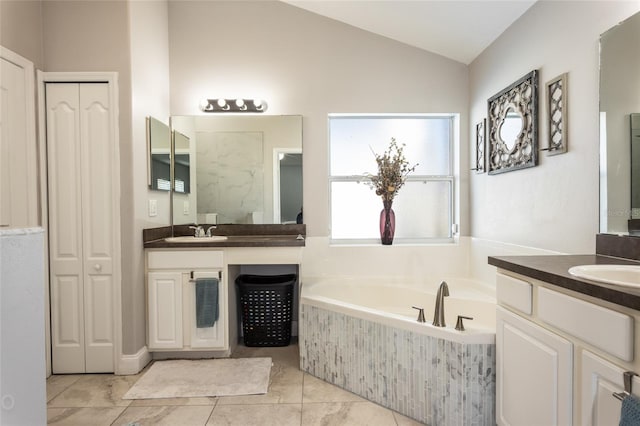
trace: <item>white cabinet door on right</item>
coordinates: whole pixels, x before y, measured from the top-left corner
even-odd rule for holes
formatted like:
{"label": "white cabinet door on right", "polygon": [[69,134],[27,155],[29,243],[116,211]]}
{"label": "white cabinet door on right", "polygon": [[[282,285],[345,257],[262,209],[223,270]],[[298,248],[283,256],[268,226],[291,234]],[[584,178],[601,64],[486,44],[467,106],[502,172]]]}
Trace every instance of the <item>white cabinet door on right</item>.
{"label": "white cabinet door on right", "polygon": [[505,309],[497,307],[497,318],[496,342],[497,350],[497,423],[501,425],[522,426],[540,425],[551,426],[555,425],[563,426],[572,424],[572,344],[567,340]]}
{"label": "white cabinet door on right", "polygon": [[[612,395],[625,389],[623,379],[625,370],[588,351],[583,351],[581,358],[582,362],[581,373],[581,425],[590,426],[603,426],[618,425],[620,418],[621,402]],[[635,376],[632,385],[632,390],[640,390],[640,379]],[[632,392],[638,397],[638,391]]]}
{"label": "white cabinet door on right", "polygon": [[148,345],[150,350],[157,349],[183,349],[183,297],[182,293],[183,283],[183,272],[169,272],[149,272],[148,277]]}

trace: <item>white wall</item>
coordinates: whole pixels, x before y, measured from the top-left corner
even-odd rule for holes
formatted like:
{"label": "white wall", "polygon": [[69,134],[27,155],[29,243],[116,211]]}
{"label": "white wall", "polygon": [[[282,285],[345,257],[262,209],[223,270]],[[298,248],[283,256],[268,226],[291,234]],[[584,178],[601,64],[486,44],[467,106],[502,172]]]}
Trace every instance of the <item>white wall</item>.
{"label": "white wall", "polygon": [[[132,223],[133,250],[126,249],[124,255],[132,261],[131,276],[126,278],[122,293],[123,313],[123,352],[128,354],[135,353],[146,343],[146,297],[144,279],[145,268],[142,235],[142,229],[168,225],[170,221],[169,212],[169,193],[165,191],[153,191],[148,189],[147,180],[147,164],[148,158],[145,117],[152,116],[168,124],[169,120],[169,58],[168,25],[168,4],[166,0],[155,1],[129,1],[129,16],[131,63],[131,116],[133,180],[129,185],[133,191],[133,218],[128,218]],[[148,217],[148,200],[156,200],[158,204],[158,217]]]}
{"label": "white wall", "polygon": [[[431,112],[460,112],[463,146],[467,147],[467,67],[460,63],[330,20],[283,3],[270,1],[216,2],[181,2],[170,2],[170,19],[171,114],[176,115],[200,114],[198,101],[204,97],[261,97],[267,100],[270,114],[303,114],[303,158],[304,212],[308,235],[325,237],[329,232],[327,117],[328,113]],[[467,232],[467,192],[460,194],[462,201],[462,233]],[[464,170],[463,181],[467,180],[469,160],[465,149],[461,161]]]}
{"label": "white wall", "polygon": [[568,153],[551,157],[541,155],[538,167],[491,176],[484,174],[471,176],[471,235],[480,238],[570,253],[593,253],[595,249],[595,235],[598,231],[599,200],[598,195],[599,158],[598,91],[599,35],[640,8],[638,1],[595,1],[591,2],[539,1],[475,60],[470,66],[470,128],[487,115],[487,99],[533,69],[540,70],[540,148],[548,146],[546,139],[547,126],[545,120],[544,93],[545,83],[564,72],[569,72],[568,83]]}

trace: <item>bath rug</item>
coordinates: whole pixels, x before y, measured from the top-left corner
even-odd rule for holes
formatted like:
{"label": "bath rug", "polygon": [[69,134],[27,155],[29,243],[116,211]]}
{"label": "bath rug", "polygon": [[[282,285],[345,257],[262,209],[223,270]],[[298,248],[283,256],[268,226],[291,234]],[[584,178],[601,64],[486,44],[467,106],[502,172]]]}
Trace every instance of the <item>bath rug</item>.
{"label": "bath rug", "polygon": [[156,361],[123,397],[123,399],[144,399],[196,397],[230,396],[260,394],[265,394],[268,388],[272,359],[266,358],[211,359],[201,360],[178,360]]}

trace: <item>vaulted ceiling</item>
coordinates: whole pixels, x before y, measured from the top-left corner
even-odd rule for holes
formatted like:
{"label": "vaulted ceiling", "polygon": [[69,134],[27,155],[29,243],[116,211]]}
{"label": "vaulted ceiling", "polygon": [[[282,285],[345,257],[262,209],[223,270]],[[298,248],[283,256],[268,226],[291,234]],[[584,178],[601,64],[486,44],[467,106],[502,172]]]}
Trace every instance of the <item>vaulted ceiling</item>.
{"label": "vaulted ceiling", "polygon": [[467,64],[471,63],[479,54],[534,4],[536,0],[501,0],[497,1],[477,0],[322,0],[281,0],[287,3],[370,32],[378,34],[449,58]]}

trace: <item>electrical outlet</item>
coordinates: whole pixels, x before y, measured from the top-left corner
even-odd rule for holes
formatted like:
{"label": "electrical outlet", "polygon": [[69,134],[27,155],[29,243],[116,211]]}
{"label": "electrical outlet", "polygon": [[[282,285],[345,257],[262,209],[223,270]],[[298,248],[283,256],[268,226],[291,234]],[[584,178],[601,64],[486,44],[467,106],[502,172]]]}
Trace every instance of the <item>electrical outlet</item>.
{"label": "electrical outlet", "polygon": [[185,215],[189,215],[190,206],[189,205],[189,201],[184,201],[183,204],[183,214]]}
{"label": "electrical outlet", "polygon": [[157,216],[157,200],[153,199],[149,199],[151,200],[148,200],[149,205],[148,206],[148,213],[149,217],[153,217]]}

